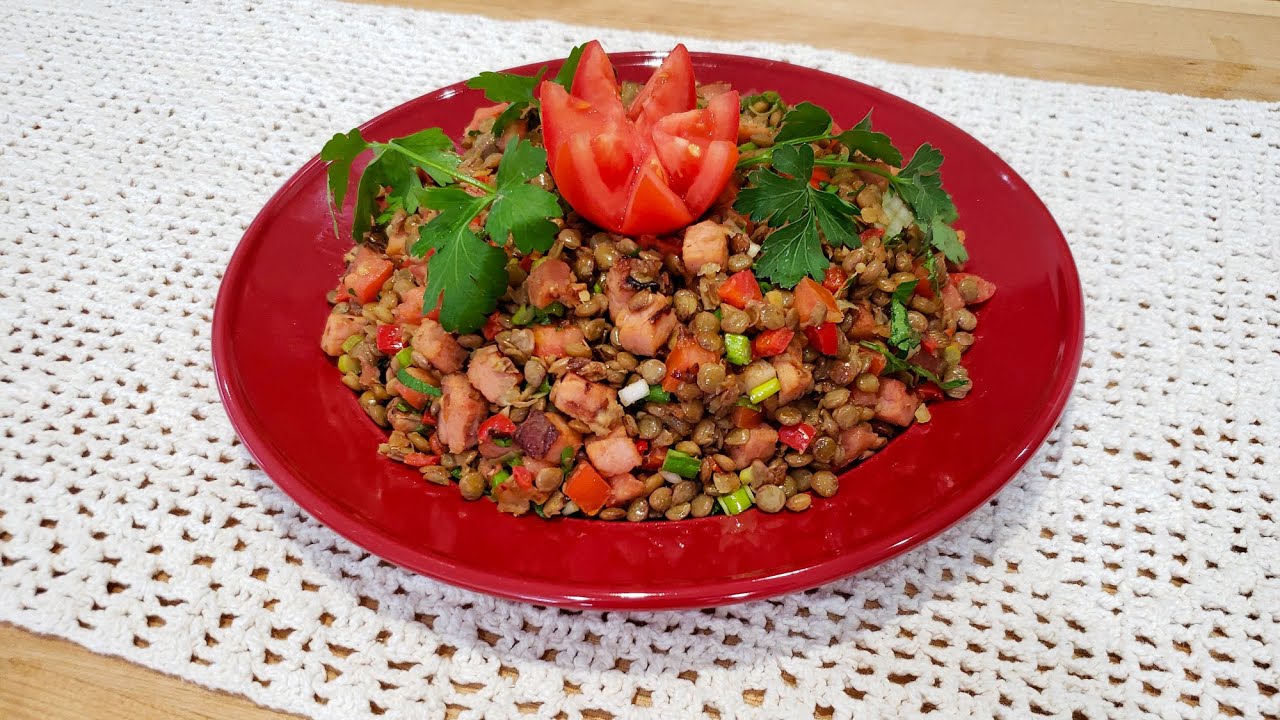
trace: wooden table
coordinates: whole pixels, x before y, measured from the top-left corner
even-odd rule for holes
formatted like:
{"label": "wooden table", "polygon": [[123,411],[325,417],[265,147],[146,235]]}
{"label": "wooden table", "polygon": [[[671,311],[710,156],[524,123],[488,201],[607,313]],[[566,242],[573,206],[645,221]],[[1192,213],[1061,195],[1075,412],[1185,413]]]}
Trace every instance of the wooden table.
{"label": "wooden table", "polygon": [[[642,3],[619,3],[614,0],[491,0],[479,6],[468,0],[404,0],[399,4],[463,12],[481,11],[500,18],[554,18],[568,23],[603,24],[696,37],[735,38],[747,27],[754,38],[803,43],[896,61],[1214,97],[1280,100],[1280,0],[1079,0],[1030,5],[1019,0],[996,0],[859,3],[854,10],[815,0],[791,0],[781,15],[776,0],[738,0],[720,9],[700,0],[652,0]],[[41,637],[10,626],[0,626],[0,717],[16,720],[239,718],[245,720],[291,717],[257,707],[243,698],[216,693],[117,659],[96,655],[69,642]]]}

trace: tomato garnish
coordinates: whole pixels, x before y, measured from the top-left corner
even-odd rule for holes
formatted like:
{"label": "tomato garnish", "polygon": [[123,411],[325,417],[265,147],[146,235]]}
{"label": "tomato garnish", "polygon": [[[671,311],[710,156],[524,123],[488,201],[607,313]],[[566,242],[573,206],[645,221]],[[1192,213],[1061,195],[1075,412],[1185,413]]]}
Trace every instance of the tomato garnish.
{"label": "tomato garnish", "polygon": [[579,214],[604,229],[628,235],[659,235],[683,228],[707,210],[728,183],[737,162],[738,94],[731,91],[711,99],[706,108],[698,110],[692,62],[683,44],[675,47],[628,108],[624,108],[614,69],[600,44],[594,40],[584,48],[569,92],[555,82],[543,82],[539,90],[544,144],[548,153],[548,167],[562,196]]}

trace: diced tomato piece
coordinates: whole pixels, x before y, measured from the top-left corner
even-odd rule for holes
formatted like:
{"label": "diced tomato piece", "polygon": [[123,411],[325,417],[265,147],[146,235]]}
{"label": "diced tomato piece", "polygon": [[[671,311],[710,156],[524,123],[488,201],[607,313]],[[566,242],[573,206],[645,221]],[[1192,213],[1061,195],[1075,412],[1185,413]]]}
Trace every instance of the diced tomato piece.
{"label": "diced tomato piece", "polygon": [[810,183],[811,186],[816,189],[820,188],[821,183],[829,181],[830,177],[830,173],[823,167],[819,166],[814,168],[811,174]]}
{"label": "diced tomato piece", "polygon": [[643,456],[648,452],[650,445],[649,441],[644,439],[637,439],[634,444],[638,453],[639,453]]}
{"label": "diced tomato piece", "polygon": [[883,371],[887,364],[886,358],[878,352],[870,351],[866,353],[870,358],[867,372],[879,376]]}
{"label": "diced tomato piece", "polygon": [[404,348],[406,344],[401,329],[395,325],[385,324],[378,326],[376,336],[376,344],[380,352],[387,356],[395,353]]}
{"label": "diced tomato piece", "polygon": [[611,487],[600,475],[590,463],[584,460],[577,464],[564,485],[564,494],[572,500],[582,511],[591,516],[596,515],[605,505],[610,495]]}
{"label": "diced tomato piece", "polygon": [[394,271],[394,264],[366,245],[361,245],[358,249],[350,270],[342,280],[341,288],[354,295],[360,303],[365,304],[376,298],[383,285]]}
{"label": "diced tomato piece", "polygon": [[422,311],[425,287],[417,286],[401,294],[401,301],[394,310],[394,317],[398,323],[419,325],[423,316]]}
{"label": "diced tomato piece", "polygon": [[663,388],[669,392],[675,390],[681,382],[695,382],[698,371],[701,365],[719,361],[719,355],[703,348],[690,336],[682,336],[668,355],[667,362],[667,372],[663,382]]}
{"label": "diced tomato piece", "polygon": [[933,299],[935,295],[929,276],[928,271],[923,264],[919,264],[912,270],[918,280],[914,291],[915,295],[928,299]]}
{"label": "diced tomato piece", "polygon": [[929,333],[924,333],[921,339],[921,344],[923,349],[930,354],[934,353],[939,349],[939,344]]}
{"label": "diced tomato piece", "polygon": [[441,459],[439,455],[420,453],[415,452],[406,454],[403,459],[405,464],[416,467],[421,467],[439,465]]}
{"label": "diced tomato piece", "polygon": [[500,413],[489,418],[480,424],[477,433],[480,442],[502,439],[510,439],[516,432],[516,425],[508,416]]}
{"label": "diced tomato piece", "polygon": [[502,330],[500,322],[501,312],[494,312],[488,319],[486,323],[482,328],[482,334],[486,341],[493,341],[494,337]]}
{"label": "diced tomato piece", "polygon": [[870,227],[860,233],[860,239],[864,242],[876,238],[884,237],[883,236],[885,232],[884,228],[876,227]]}
{"label": "diced tomato piece", "polygon": [[640,248],[657,250],[664,255],[680,255],[682,252],[682,244],[672,239],[653,235],[642,235],[636,239],[636,243]]}
{"label": "diced tomato piece", "polygon": [[752,341],[752,349],[755,356],[763,358],[772,357],[785,352],[795,334],[793,330],[786,328],[779,328],[760,332]]}
{"label": "diced tomato piece", "polygon": [[797,285],[794,290],[794,303],[802,326],[814,324],[815,308],[820,306],[825,308],[825,315],[819,318],[818,323],[824,322],[839,323],[843,318],[843,314],[839,309],[831,291],[809,277],[805,277]]}
{"label": "diced tomato piece", "polygon": [[969,273],[964,273],[956,272],[949,275],[949,283],[958,288],[960,283],[967,279],[971,279],[975,281],[978,289],[977,296],[971,301],[965,304],[974,304],[984,302],[992,297],[996,289],[995,284],[980,277]]}
{"label": "diced tomato piece", "polygon": [[805,452],[816,435],[816,428],[806,423],[800,423],[792,426],[784,426],[778,430],[778,440],[801,453]]}
{"label": "diced tomato piece", "polygon": [[731,305],[739,309],[745,309],[750,302],[763,300],[763,295],[753,272],[749,270],[744,270],[729,277],[720,286],[718,292],[721,302]]}
{"label": "diced tomato piece", "polygon": [[822,286],[834,295],[842,289],[847,281],[848,277],[842,268],[834,264],[829,266],[825,274]]}
{"label": "diced tomato piece", "polygon": [[734,407],[731,413],[731,421],[734,427],[738,428],[751,429],[759,426],[763,421],[763,413],[756,409],[741,405]]}
{"label": "diced tomato piece", "polygon": [[828,322],[821,325],[806,327],[804,331],[810,345],[825,355],[837,355],[839,350],[839,327],[834,323]]}

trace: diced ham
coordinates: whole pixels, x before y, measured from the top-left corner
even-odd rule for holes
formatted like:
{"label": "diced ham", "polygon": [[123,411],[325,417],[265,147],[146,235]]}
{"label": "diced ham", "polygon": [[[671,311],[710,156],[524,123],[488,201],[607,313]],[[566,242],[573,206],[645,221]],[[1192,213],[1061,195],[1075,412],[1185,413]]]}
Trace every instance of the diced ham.
{"label": "diced ham", "polygon": [[445,444],[450,452],[459,453],[475,446],[478,440],[477,433],[479,425],[487,411],[487,406],[480,394],[461,373],[454,373],[443,377],[441,382],[442,394],[441,408],[438,419],[438,434],[441,442]]}
{"label": "diced ham", "polygon": [[586,340],[582,330],[576,325],[570,324],[562,325],[537,325],[532,328],[534,339],[534,355],[543,359],[555,359],[569,356],[568,348],[578,344],[586,345]]}
{"label": "diced ham", "polygon": [[492,495],[497,503],[497,509],[501,512],[509,513],[515,515],[522,515],[528,512],[536,491],[530,487],[523,487],[513,481],[506,481],[493,490]]}
{"label": "diced ham", "polygon": [[774,369],[780,385],[778,396],[778,402],[785,405],[800,398],[812,389],[814,382],[812,372],[803,367],[801,355],[795,344],[784,353],[771,358],[770,362]]}
{"label": "diced ham", "polygon": [[772,456],[777,448],[778,436],[777,431],[766,423],[748,431],[748,439],[745,444],[738,446],[728,446],[728,454],[735,464],[736,469],[741,470],[751,465],[755,460],[765,460]]}
{"label": "diced ham", "polygon": [[909,425],[912,421],[919,402],[918,398],[907,390],[905,384],[900,381],[890,378],[881,378],[879,395],[875,408],[876,418],[902,426]]}
{"label": "diced ham", "polygon": [[580,303],[578,292],[585,289],[585,284],[575,282],[569,266],[566,262],[557,258],[550,258],[543,261],[534,267],[526,280],[526,287],[530,303],[538,308],[544,308],[557,300],[570,308]]}
{"label": "diced ham", "polygon": [[667,297],[654,294],[649,304],[639,310],[626,309],[620,312],[616,321],[619,333],[619,344],[626,350],[636,355],[653,356],[666,344],[678,322],[674,313],[669,307],[670,301]]}
{"label": "diced ham", "polygon": [[625,506],[635,499],[644,495],[645,484],[630,473],[606,477],[606,482],[611,486],[610,494],[606,504],[611,507]]}
{"label": "diced ham", "polygon": [[617,392],[609,386],[589,381],[574,373],[568,373],[553,385],[549,396],[551,401],[559,410],[591,426],[593,432],[608,433],[617,422],[621,420],[623,413],[622,408],[617,399]]}
{"label": "diced ham", "polygon": [[635,295],[642,286],[637,284],[632,277],[632,271],[644,263],[650,263],[655,274],[660,266],[657,261],[635,258],[620,258],[610,269],[606,276],[604,284],[604,291],[609,303],[610,318],[617,324],[622,313],[628,311],[631,298]]}
{"label": "diced ham", "polygon": [[575,453],[582,443],[581,435],[568,426],[567,422],[558,414],[532,411],[518,427],[514,436],[514,443],[526,454],[526,460],[533,459],[559,465],[561,452],[568,447]]}
{"label": "diced ham", "polygon": [[473,352],[467,371],[467,376],[473,387],[480,391],[489,402],[505,406],[515,401],[519,394],[517,389],[523,378],[522,372],[516,368],[513,362],[499,351],[496,346],[486,345]]}
{"label": "diced ham", "polygon": [[327,318],[321,341],[322,350],[328,355],[336,357],[343,354],[342,346],[351,336],[363,331],[365,320],[359,316],[351,316],[339,314],[330,314]]}
{"label": "diced ham", "polygon": [[624,427],[618,425],[609,435],[588,440],[585,445],[587,456],[594,467],[605,477],[628,473],[640,464],[643,459],[636,447],[634,442],[628,435]]}
{"label": "diced ham", "polygon": [[455,373],[461,370],[468,356],[467,351],[459,345],[454,337],[433,320],[423,317],[411,340],[412,348],[425,358],[442,373]]}
{"label": "diced ham", "polygon": [[696,277],[705,265],[716,264],[720,270],[724,270],[727,266],[729,256],[728,247],[729,228],[711,220],[707,220],[688,227],[685,231],[682,249],[682,256],[685,267],[689,274]]}
{"label": "diced ham", "polygon": [[407,324],[418,325],[423,317],[422,309],[425,292],[425,287],[417,286],[401,294],[401,301],[394,310],[394,316],[397,322]]}
{"label": "diced ham", "polygon": [[885,440],[880,436],[866,423],[861,423],[840,432],[839,442],[844,452],[844,461],[848,463],[859,459],[864,452],[882,447]]}
{"label": "diced ham", "polygon": [[949,283],[941,288],[941,297],[944,310],[953,313],[963,308],[965,304],[953,281]]}

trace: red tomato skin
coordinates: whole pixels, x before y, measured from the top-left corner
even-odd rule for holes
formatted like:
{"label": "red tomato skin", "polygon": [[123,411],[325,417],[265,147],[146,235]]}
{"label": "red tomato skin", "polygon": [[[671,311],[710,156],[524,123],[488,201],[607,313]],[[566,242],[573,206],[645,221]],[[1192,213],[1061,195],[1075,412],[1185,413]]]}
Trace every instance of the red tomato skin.
{"label": "red tomato skin", "polygon": [[718,291],[721,302],[729,304],[739,309],[745,309],[750,302],[763,300],[763,295],[752,270],[743,270],[731,276],[722,283]]}

